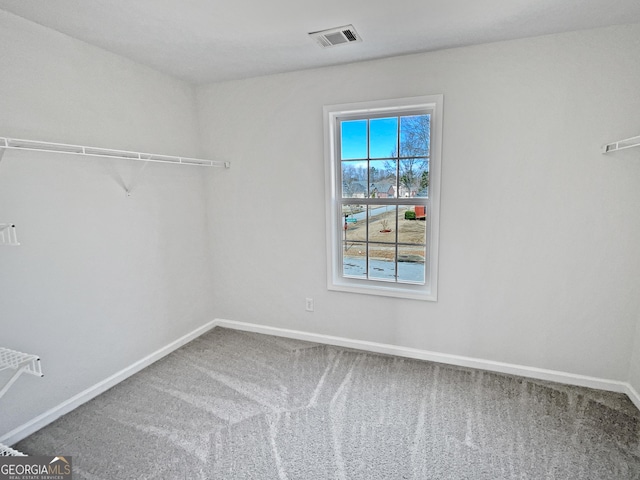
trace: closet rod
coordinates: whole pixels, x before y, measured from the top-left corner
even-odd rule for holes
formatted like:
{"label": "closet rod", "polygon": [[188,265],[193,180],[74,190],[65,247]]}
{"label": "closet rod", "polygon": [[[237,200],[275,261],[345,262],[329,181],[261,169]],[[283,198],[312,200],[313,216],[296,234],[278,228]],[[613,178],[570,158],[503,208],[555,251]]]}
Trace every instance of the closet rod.
{"label": "closet rod", "polygon": [[37,151],[78,155],[108,158],[125,159],[139,161],[176,164],[200,166],[213,167],[221,167],[230,168],[230,162],[224,161],[209,160],[185,157],[128,151],[76,145],[21,139],[16,139],[4,137],[0,137],[0,151],[7,149],[30,151]]}

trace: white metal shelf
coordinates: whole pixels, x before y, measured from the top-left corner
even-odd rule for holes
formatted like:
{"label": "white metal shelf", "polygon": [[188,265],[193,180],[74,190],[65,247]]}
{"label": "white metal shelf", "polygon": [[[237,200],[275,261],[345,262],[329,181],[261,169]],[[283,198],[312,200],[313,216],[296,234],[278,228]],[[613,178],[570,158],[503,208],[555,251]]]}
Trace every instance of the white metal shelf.
{"label": "white metal shelf", "polygon": [[16,228],[14,224],[10,224],[0,223],[0,245],[9,246],[18,246],[21,244],[18,242]]}
{"label": "white metal shelf", "polygon": [[[14,372],[8,379],[4,381],[4,385],[0,387],[0,398],[3,396],[22,373],[26,373],[41,377],[43,376],[40,363],[40,358],[36,355],[23,353],[18,351],[0,347],[0,371],[12,369]],[[26,456],[25,454],[0,443],[0,456]]]}
{"label": "white metal shelf", "polygon": [[25,454],[17,450],[11,448],[7,446],[0,443],[0,457],[7,456],[26,456]]}
{"label": "white metal shelf", "polygon": [[0,347],[0,371],[11,369],[15,371],[9,378],[4,381],[4,385],[0,385],[0,398],[3,396],[22,373],[26,373],[41,377],[43,376],[40,364],[40,360],[38,356]]}
{"label": "white metal shelf", "polygon": [[602,153],[609,153],[625,149],[636,147],[640,147],[640,136],[636,136],[634,137],[628,138],[604,145],[602,148]]}
{"label": "white metal shelf", "polygon": [[58,153],[96,157],[123,159],[139,161],[213,167],[221,167],[230,168],[230,162],[166,155],[137,152],[67,144],[0,137],[0,153],[7,149],[12,150],[35,151]]}

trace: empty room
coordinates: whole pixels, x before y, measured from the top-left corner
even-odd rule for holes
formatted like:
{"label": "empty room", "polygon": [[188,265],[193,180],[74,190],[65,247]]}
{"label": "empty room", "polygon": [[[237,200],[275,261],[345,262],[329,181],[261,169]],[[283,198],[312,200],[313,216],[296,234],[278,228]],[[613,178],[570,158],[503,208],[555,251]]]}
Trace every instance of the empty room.
{"label": "empty room", "polygon": [[166,1],[0,0],[0,478],[39,478],[112,479],[344,480],[405,479],[640,479],[640,3],[635,0],[507,0],[302,2],[290,0],[267,2]]}

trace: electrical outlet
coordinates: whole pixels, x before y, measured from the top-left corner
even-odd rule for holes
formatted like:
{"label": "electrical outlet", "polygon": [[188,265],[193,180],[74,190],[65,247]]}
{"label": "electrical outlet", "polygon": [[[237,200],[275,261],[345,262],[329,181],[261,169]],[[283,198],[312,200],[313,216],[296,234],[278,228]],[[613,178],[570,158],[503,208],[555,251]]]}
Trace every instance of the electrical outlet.
{"label": "electrical outlet", "polygon": [[311,312],[315,311],[314,310],[314,300],[311,298],[306,298],[305,301],[305,307],[306,311]]}

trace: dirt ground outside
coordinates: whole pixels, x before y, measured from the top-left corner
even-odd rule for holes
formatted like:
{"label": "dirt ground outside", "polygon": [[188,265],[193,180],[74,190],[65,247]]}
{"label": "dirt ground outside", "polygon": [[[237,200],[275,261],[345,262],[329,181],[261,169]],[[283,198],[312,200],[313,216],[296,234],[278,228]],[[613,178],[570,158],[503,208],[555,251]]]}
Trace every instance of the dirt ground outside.
{"label": "dirt ground outside", "polygon": [[[405,261],[424,262],[426,237],[426,220],[408,220],[404,218],[404,212],[414,208],[399,206],[396,225],[395,207],[390,207],[390,211],[377,215],[370,219],[369,228],[369,258],[394,261],[395,254],[396,228],[399,243],[407,243],[412,245],[399,245],[398,250],[399,260]],[[367,225],[366,218],[353,223],[348,223],[343,240],[346,239],[345,257],[365,257],[366,253]],[[391,243],[391,245],[383,245],[383,243]]]}

